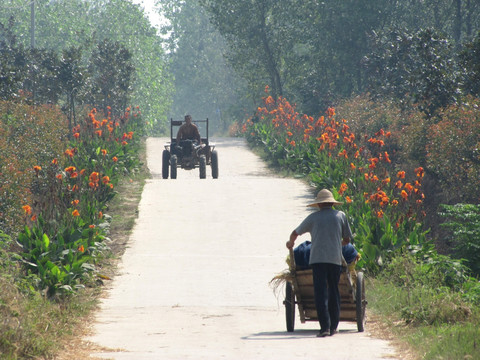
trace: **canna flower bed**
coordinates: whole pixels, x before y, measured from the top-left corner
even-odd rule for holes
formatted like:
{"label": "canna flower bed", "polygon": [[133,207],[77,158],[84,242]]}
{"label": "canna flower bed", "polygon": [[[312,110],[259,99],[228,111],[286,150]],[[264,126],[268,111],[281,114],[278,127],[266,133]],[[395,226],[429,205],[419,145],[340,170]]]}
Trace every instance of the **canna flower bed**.
{"label": "canna flower bed", "polygon": [[[82,122],[74,127],[69,137],[68,131],[62,132],[67,126],[60,115],[56,120],[64,125],[59,131],[32,149],[32,153],[44,152],[44,148],[49,148],[57,136],[64,140],[55,146],[56,151],[45,152],[44,156],[31,157],[19,156],[24,169],[20,172],[30,181],[23,179],[24,189],[23,195],[14,203],[22,212],[23,230],[19,232],[17,242],[20,247],[16,258],[25,264],[29,275],[38,290],[44,291],[47,296],[69,293],[83,286],[95,278],[97,260],[108,247],[108,230],[109,226],[108,203],[115,195],[115,187],[121,177],[138,169],[138,150],[139,138],[136,134],[141,132],[141,123],[138,111],[133,112],[129,107],[121,118],[113,119],[109,108],[104,115],[93,108]],[[22,146],[29,145],[26,140]],[[60,144],[64,149],[59,152]]]}
{"label": "canna flower bed", "polygon": [[355,244],[362,256],[360,266],[364,266],[371,270],[377,269],[391,252],[406,246],[422,245],[425,241],[425,233],[422,229],[421,223],[426,214],[423,209],[424,194],[421,188],[425,170],[421,167],[410,169],[399,168],[395,161],[395,154],[390,154],[387,149],[392,134],[381,129],[371,136],[363,134],[353,134],[346,119],[336,119],[335,108],[329,108],[324,116],[318,118],[299,114],[293,105],[283,98],[275,100],[269,95],[266,87],[267,95],[253,118],[248,119],[241,129],[249,143],[263,147],[268,158],[273,164],[307,176],[317,189],[326,188],[331,189],[335,196],[344,202],[342,209],[349,215],[355,236]]}

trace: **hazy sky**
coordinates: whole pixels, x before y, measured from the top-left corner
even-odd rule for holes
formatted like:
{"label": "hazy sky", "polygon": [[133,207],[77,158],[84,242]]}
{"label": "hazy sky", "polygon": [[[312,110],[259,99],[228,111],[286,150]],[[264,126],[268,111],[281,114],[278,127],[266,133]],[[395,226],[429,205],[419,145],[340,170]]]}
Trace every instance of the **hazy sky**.
{"label": "hazy sky", "polygon": [[161,17],[155,10],[155,5],[154,5],[156,0],[131,0],[134,4],[138,4],[142,5],[145,9],[148,16],[153,26],[158,27],[161,22],[162,22]]}

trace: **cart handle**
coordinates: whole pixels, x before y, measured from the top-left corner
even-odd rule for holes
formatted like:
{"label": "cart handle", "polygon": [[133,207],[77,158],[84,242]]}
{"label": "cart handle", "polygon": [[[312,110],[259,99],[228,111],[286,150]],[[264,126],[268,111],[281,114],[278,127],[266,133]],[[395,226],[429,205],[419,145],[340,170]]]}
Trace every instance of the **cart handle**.
{"label": "cart handle", "polygon": [[296,270],[296,266],[295,261],[293,248],[290,248],[289,251],[289,264],[291,272]]}

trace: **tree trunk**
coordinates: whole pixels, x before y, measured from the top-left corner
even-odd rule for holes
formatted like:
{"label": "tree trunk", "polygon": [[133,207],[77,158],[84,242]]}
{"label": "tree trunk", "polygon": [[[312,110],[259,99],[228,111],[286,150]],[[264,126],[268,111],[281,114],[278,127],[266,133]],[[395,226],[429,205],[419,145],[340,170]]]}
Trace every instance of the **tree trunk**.
{"label": "tree trunk", "polygon": [[266,55],[267,65],[267,69],[272,82],[272,95],[276,100],[279,96],[283,96],[283,92],[281,80],[268,40],[266,32],[265,11],[265,4],[261,3],[259,11],[260,21],[259,27],[260,37],[264,51]]}
{"label": "tree trunk", "polygon": [[458,49],[460,46],[461,38],[462,18],[462,10],[461,12],[462,4],[462,0],[454,0],[456,9],[455,14],[454,26],[453,33],[456,44],[455,45]]}

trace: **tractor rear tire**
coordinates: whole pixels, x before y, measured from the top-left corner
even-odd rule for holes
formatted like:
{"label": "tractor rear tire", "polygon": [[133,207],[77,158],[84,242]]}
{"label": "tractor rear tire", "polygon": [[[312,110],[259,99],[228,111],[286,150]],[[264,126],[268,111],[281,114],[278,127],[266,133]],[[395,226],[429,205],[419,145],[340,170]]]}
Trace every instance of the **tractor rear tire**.
{"label": "tractor rear tire", "polygon": [[176,155],[172,155],[170,159],[170,167],[171,173],[170,175],[171,179],[176,179],[177,177],[177,157]]}
{"label": "tractor rear tire", "polygon": [[211,154],[211,168],[212,178],[217,179],[219,175],[218,160],[218,154],[216,150],[213,150]]}
{"label": "tractor rear tire", "polygon": [[206,159],[205,155],[201,155],[199,159],[199,171],[200,179],[205,179],[206,177]]}
{"label": "tractor rear tire", "polygon": [[169,169],[170,163],[169,165],[170,157],[170,153],[167,149],[163,150],[162,159],[162,178],[164,179],[168,179],[169,173]]}

